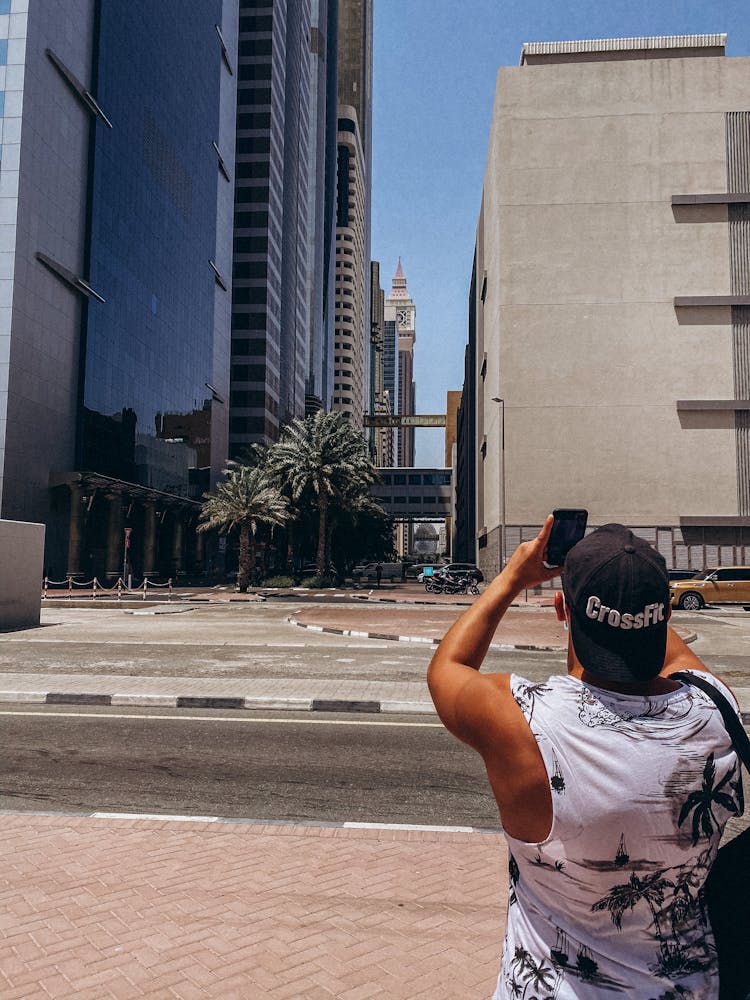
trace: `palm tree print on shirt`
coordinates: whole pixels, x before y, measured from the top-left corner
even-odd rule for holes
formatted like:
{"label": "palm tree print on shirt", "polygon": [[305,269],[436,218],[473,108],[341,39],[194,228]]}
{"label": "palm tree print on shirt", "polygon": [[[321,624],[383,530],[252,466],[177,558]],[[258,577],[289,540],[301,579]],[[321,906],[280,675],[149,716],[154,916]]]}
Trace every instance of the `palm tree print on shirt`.
{"label": "palm tree print on shirt", "polygon": [[716,772],[713,753],[711,753],[705,764],[701,789],[690,794],[681,809],[678,820],[678,827],[682,825],[692,811],[692,845],[696,846],[702,834],[710,840],[716,831],[721,828],[713,809],[714,804],[720,806],[732,815],[739,815],[742,810],[742,803],[724,790],[727,785],[736,793],[736,784],[730,783],[736,771],[734,764],[715,787]]}
{"label": "palm tree print on shirt", "polygon": [[693,868],[677,869],[671,878],[665,878],[668,868],[639,877],[634,871],[627,882],[613,886],[609,893],[592,906],[592,911],[608,911],[615,926],[622,931],[624,914],[629,910],[634,910],[642,902],[647,905],[651,913],[655,944],[658,944],[654,970],[657,974],[667,976],[685,975],[715,967],[715,958],[706,941],[705,920],[702,914],[700,894],[695,885]]}
{"label": "palm tree print on shirt", "polygon": [[552,690],[547,684],[543,683],[521,682],[514,692],[514,696],[519,705],[526,716],[530,724],[533,716],[536,699],[543,697]]}

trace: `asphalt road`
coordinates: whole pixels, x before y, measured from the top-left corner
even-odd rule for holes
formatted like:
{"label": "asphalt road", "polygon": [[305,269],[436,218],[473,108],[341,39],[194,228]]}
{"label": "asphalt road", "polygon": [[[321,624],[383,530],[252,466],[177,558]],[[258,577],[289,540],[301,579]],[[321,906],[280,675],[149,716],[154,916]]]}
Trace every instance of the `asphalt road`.
{"label": "asphalt road", "polygon": [[500,824],[479,757],[447,734],[437,722],[409,717],[293,716],[288,713],[177,712],[170,716],[149,710],[5,708],[0,713],[0,809],[81,813],[116,812],[214,816],[250,819],[396,823],[497,828]]}

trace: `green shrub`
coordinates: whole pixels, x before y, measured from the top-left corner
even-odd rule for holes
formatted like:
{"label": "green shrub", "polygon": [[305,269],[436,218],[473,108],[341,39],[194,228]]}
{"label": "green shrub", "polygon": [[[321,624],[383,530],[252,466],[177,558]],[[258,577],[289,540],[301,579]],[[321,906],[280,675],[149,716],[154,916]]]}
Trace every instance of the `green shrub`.
{"label": "green shrub", "polygon": [[290,576],[281,575],[277,576],[273,576],[263,579],[262,584],[263,587],[284,588],[291,588],[295,586],[295,580]]}
{"label": "green shrub", "polygon": [[337,577],[330,575],[317,576],[317,575],[310,578],[306,578],[302,580],[301,586],[310,589],[333,588],[339,585]]}

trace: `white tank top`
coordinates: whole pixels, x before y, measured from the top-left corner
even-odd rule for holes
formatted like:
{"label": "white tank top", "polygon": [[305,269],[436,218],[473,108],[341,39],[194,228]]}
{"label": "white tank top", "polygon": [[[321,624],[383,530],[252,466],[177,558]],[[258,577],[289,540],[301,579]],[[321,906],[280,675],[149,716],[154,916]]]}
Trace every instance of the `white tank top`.
{"label": "white tank top", "polygon": [[[702,886],[715,856],[726,819],[743,811],[740,765],[715,704],[698,689],[683,685],[675,692],[649,697],[608,692],[563,675],[540,684],[512,675],[511,689],[535,736],[549,776],[554,816],[549,836],[539,844],[527,844],[506,834],[510,853],[510,889],[507,928],[500,974],[493,1000],[595,1000],[620,994],[640,1000],[712,1000],[718,996],[718,975],[713,938],[702,902]],[[717,687],[736,705],[730,691],[717,680]]]}

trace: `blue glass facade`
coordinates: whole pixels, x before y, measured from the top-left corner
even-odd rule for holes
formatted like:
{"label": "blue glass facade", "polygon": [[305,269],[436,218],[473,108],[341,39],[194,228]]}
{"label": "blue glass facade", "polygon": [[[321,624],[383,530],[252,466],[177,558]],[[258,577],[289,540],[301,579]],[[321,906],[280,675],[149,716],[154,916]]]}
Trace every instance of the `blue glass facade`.
{"label": "blue glass facade", "polygon": [[100,3],[93,79],[97,98],[113,127],[97,119],[92,139],[88,281],[105,302],[90,300],[86,309],[79,447],[79,468],[179,496],[199,497],[208,484],[211,433],[212,377],[214,362],[214,301],[218,276],[211,265],[216,251],[218,165],[213,142],[217,139],[220,108],[221,55],[215,26],[221,21],[221,0],[132,0],[128,4]]}

